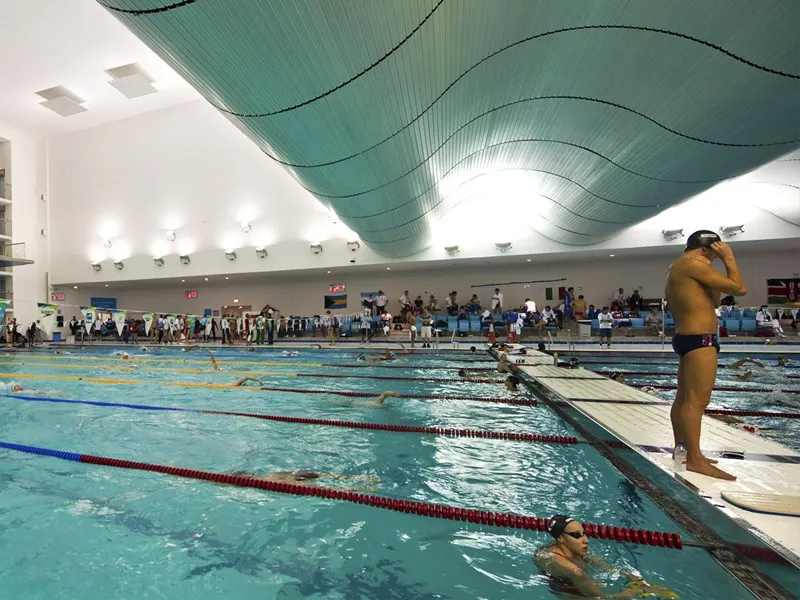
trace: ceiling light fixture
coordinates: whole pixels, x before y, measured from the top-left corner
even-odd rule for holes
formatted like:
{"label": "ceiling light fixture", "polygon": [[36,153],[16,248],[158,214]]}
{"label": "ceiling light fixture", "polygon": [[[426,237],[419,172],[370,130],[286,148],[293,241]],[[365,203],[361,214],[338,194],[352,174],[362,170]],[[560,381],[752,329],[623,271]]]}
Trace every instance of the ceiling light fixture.
{"label": "ceiling light fixture", "polygon": [[74,284],[73,289],[78,289],[78,287],[79,286],[75,285]]}
{"label": "ceiling light fixture", "polygon": [[265,247],[256,247],[255,250],[257,257],[262,259],[267,257],[268,253]]}
{"label": "ceiling light fixture", "polygon": [[182,283],[186,283],[184,282],[187,280],[183,279],[181,281]]}
{"label": "ceiling light fixture", "polygon": [[391,270],[391,267],[386,267],[386,270]]}
{"label": "ceiling light fixture", "polygon": [[319,243],[313,243],[309,245],[311,250],[313,254],[319,254],[323,252],[323,246]]}
{"label": "ceiling light fixture", "polygon": [[108,286],[109,288],[109,284],[105,284],[106,289]]}
{"label": "ceiling light fixture", "polygon": [[609,257],[613,257],[611,258],[615,257],[615,254],[609,254]]}
{"label": "ceiling light fixture", "polygon": [[526,259],[526,262],[532,262],[532,259],[528,258],[530,259]]}
{"label": "ceiling light fixture", "polygon": [[39,104],[61,116],[66,117],[87,111],[86,107],[82,106],[86,101],[62,86],[58,86],[35,92],[41,97],[46,101]]}
{"label": "ceiling light fixture", "polygon": [[331,271],[329,270],[328,269],[327,274],[331,274]]}
{"label": "ceiling light fixture", "polygon": [[172,230],[169,230],[165,232],[166,238],[168,241],[172,242],[176,241],[176,236],[177,238],[176,232]]}
{"label": "ceiling light fixture", "polygon": [[210,280],[208,279],[210,278],[206,277],[204,279],[206,282]]}
{"label": "ceiling light fixture", "polygon": [[447,254],[452,256],[457,254],[461,251],[458,245],[454,245],[452,246],[447,246],[444,248]]}
{"label": "ceiling light fixture", "polygon": [[499,251],[504,252],[508,251],[512,246],[512,242],[497,242],[496,241],[495,246]]}
{"label": "ceiling light fixture", "polygon": [[349,250],[353,252],[357,251],[360,247],[360,245],[359,241],[355,240],[353,241],[349,241],[345,244]]}
{"label": "ceiling light fixture", "polygon": [[154,257],[153,259],[155,266],[159,267],[163,267],[165,263],[163,257]]}
{"label": "ceiling light fixture", "polygon": [[112,241],[109,239],[105,240],[104,239],[103,246],[105,248],[110,248],[112,245]]}
{"label": "ceiling light fixture", "polygon": [[675,229],[673,230],[662,230],[662,234],[665,239],[669,241],[672,241],[680,237],[683,237],[683,229]]}
{"label": "ceiling light fixture", "polygon": [[124,265],[122,261],[113,261],[113,263],[114,267],[118,270],[122,270],[124,267]]}
{"label": "ceiling light fixture", "polygon": [[102,270],[102,265],[99,263],[92,263],[91,265],[93,269],[93,270],[97,272]]}
{"label": "ceiling light fixture", "polygon": [[226,275],[225,280],[229,280],[229,276],[227,276]]}
{"label": "ceiling light fixture", "polygon": [[744,232],[743,225],[737,225],[733,226],[723,226],[719,228],[724,237],[732,237]]}
{"label": "ceiling light fixture", "polygon": [[239,302],[239,299],[236,298],[232,301],[236,304],[240,303]]}
{"label": "ceiling light fixture", "polygon": [[241,229],[242,233],[246,234],[252,231],[252,227],[250,223],[242,223],[241,225]]}
{"label": "ceiling light fixture", "polygon": [[186,265],[190,264],[191,260],[189,256],[187,255],[180,255],[180,262],[185,265]]}
{"label": "ceiling light fixture", "polygon": [[235,261],[237,257],[236,252],[233,250],[227,250],[225,253],[225,257],[230,261]]}
{"label": "ceiling light fixture", "polygon": [[113,78],[108,83],[127,98],[130,99],[154,93],[158,91],[152,84],[153,80],[147,73],[145,73],[137,63],[133,63],[109,69],[105,72]]}

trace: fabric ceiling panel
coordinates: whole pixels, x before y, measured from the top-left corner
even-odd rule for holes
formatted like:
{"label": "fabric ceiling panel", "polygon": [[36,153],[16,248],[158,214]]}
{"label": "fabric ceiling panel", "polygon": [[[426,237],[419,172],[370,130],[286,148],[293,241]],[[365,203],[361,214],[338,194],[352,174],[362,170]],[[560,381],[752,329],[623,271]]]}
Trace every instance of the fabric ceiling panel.
{"label": "fabric ceiling panel", "polygon": [[590,0],[562,3],[528,0],[323,0],[315,2],[200,0],[105,0],[100,2],[167,61],[273,159],[286,166],[302,186],[337,212],[343,222],[380,254],[396,257],[413,255],[430,245],[436,221],[460,203],[476,203],[476,219],[512,213],[508,190],[486,182],[515,180],[514,196],[535,219],[534,228],[544,236],[569,245],[593,244],[727,179],[746,172],[800,147],[800,47],[796,33],[800,7],[794,0],[720,2],[714,7],[686,0],[664,3],[625,3]]}

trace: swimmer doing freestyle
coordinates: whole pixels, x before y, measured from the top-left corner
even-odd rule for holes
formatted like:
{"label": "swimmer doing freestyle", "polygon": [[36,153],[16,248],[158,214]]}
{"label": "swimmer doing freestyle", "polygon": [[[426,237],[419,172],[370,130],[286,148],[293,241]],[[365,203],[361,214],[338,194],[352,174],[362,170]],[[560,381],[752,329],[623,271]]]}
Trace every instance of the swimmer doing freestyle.
{"label": "swimmer doing freestyle", "polygon": [[[700,230],[689,236],[684,254],[668,268],[665,294],[668,308],[674,316],[676,332],[672,342],[674,351],[679,355],[677,394],[671,410],[671,418],[675,446],[685,444],[687,455],[687,470],[726,480],[736,480],[733,476],[715,466],[713,461],[703,456],[700,445],[702,417],[709,403],[717,372],[719,345],[716,333],[718,324],[715,308],[719,304],[721,293],[739,296],[745,295],[747,291],[730,247],[721,241],[720,237],[712,231]],[[717,258],[721,259],[728,275],[723,275],[712,267],[712,261]]]}

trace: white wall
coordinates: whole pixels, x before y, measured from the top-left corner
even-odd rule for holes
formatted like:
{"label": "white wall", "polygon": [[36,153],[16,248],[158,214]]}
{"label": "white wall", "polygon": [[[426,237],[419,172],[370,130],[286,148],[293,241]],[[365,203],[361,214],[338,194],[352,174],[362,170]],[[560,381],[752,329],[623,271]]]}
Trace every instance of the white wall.
{"label": "white wall", "polygon": [[[394,264],[364,246],[356,256],[348,252],[344,242],[353,235],[341,225],[332,225],[325,207],[303,190],[288,172],[265,157],[257,147],[204,101],[196,101],[52,138],[50,146],[50,179],[52,203],[53,282],[80,283],[168,278],[206,274],[276,272],[300,269],[341,267],[354,257],[359,265]],[[411,259],[418,262],[451,263],[443,248],[453,243],[461,246],[460,258],[496,256],[495,241],[513,241],[509,255],[524,256],[550,254],[558,261],[561,254],[588,249],[611,251],[641,247],[656,248],[664,245],[662,229],[684,228],[687,234],[696,229],[717,229],[722,225],[747,224],[741,240],[779,240],[800,238],[800,188],[765,184],[774,181],[800,185],[800,162],[784,162],[767,174],[726,182],[683,204],[625,230],[606,242],[584,247],[564,246],[520,225],[520,214],[485,221],[485,209],[467,200],[435,226],[435,244]],[[256,259],[253,246],[268,245],[270,254],[267,260]],[[317,257],[307,247],[312,240],[322,241],[326,250]],[[237,248],[239,259],[234,264],[224,260],[225,247]],[[178,241],[168,245],[163,234],[166,229],[178,229]],[[189,268],[179,264],[177,254],[190,251],[193,260]],[[153,266],[153,254],[169,254],[163,268]],[[239,223],[245,219],[253,224],[253,232],[243,236]],[[93,272],[90,259],[104,259],[103,272]],[[114,271],[110,259],[123,258],[125,270]],[[102,241],[110,237],[113,247],[104,249]],[[609,209],[610,221],[618,217]]]}
{"label": "white wall", "polygon": [[[656,257],[588,259],[559,263],[546,263],[521,266],[500,266],[450,267],[446,269],[409,269],[375,272],[355,271],[345,274],[272,277],[261,282],[228,280],[214,278],[209,282],[188,280],[186,284],[144,283],[126,288],[81,286],[76,291],[70,286],[59,287],[66,293],[65,305],[88,305],[90,296],[117,297],[119,308],[160,312],[197,313],[206,308],[218,309],[236,300],[257,310],[267,303],[277,307],[285,314],[320,314],[323,310],[323,298],[330,283],[346,283],[349,307],[339,313],[356,312],[360,293],[382,289],[390,297],[390,308],[397,310],[397,299],[405,288],[413,295],[421,294],[427,302],[428,293],[435,294],[443,307],[446,293],[456,289],[463,303],[475,292],[487,305],[496,283],[567,278],[565,282],[539,283],[526,287],[522,284],[501,285],[507,306],[519,305],[528,296],[543,306],[545,302],[545,287],[573,286],[593,304],[610,303],[613,292],[620,286],[629,291],[640,286],[643,297],[662,297],[665,270],[677,254],[671,252]],[[766,279],[790,276],[800,270],[800,255],[783,252],[752,252],[735,250],[750,294],[740,299],[744,305],[757,305],[766,301]],[[198,300],[187,300],[182,296],[185,289],[197,289],[199,296]],[[488,287],[469,288],[480,284],[493,284]],[[70,308],[65,308],[65,314],[70,315]]]}
{"label": "white wall", "polygon": [[[34,303],[48,301],[47,279],[49,267],[49,257],[47,207],[48,198],[47,179],[47,141],[41,138],[0,122],[0,136],[11,143],[11,166],[13,193],[11,212],[13,231],[13,242],[25,242],[25,257],[36,262],[32,265],[13,267],[14,317],[25,324],[39,317]],[[40,233],[44,228],[45,236]]]}

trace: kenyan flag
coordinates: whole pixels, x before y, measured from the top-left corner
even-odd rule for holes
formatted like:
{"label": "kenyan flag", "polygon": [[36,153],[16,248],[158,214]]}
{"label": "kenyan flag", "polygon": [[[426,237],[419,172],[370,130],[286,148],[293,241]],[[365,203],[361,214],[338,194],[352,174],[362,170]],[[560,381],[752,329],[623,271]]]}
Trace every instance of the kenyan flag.
{"label": "kenyan flag", "polygon": [[800,279],[767,279],[768,293],[768,304],[774,304],[796,303],[800,301]]}

